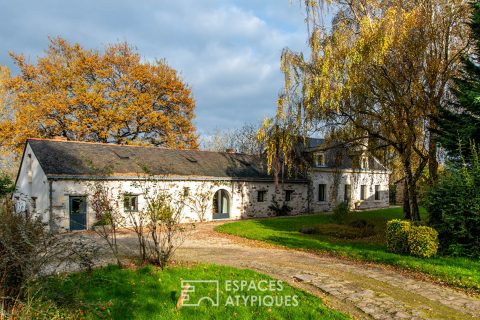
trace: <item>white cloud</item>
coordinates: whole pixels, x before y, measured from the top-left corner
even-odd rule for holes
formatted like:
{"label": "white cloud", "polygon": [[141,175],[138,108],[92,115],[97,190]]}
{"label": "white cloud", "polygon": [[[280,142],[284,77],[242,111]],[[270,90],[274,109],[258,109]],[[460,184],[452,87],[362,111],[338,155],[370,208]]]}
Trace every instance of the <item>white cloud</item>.
{"label": "white cloud", "polygon": [[279,69],[279,61],[282,48],[288,46],[295,49],[302,49],[305,45],[305,29],[301,10],[298,5],[290,5],[288,0],[224,0],[130,1],[107,0],[101,1],[17,0],[0,3],[0,64],[11,64],[7,51],[22,52],[34,58],[40,54],[48,44],[47,37],[59,35],[70,41],[75,41],[89,48],[99,48],[108,43],[125,40],[135,46],[146,59],[164,58],[181,73],[184,78],[192,87],[197,103],[197,125],[200,133],[205,133],[216,127],[237,127],[246,122],[260,121],[265,115],[274,113],[278,93],[282,85],[282,76]]}

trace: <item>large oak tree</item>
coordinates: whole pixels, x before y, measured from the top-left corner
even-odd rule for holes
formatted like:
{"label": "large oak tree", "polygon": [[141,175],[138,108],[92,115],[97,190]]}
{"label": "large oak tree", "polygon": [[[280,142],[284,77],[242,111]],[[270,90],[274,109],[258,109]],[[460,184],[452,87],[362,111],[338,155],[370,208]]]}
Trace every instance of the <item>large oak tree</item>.
{"label": "large oak tree", "polygon": [[77,44],[71,44],[61,38],[53,38],[43,57],[39,57],[34,64],[28,62],[23,55],[10,54],[21,72],[17,76],[9,77],[3,83],[11,97],[11,115],[2,117],[0,124],[0,146],[19,151],[27,138],[32,137],[50,138],[56,136],[62,136],[72,140],[103,142],[129,144],[146,144],[179,148],[198,148],[197,139],[193,123],[195,103],[190,89],[182,80],[176,71],[163,60],[147,62],[125,42],[107,46],[104,51],[88,50]]}

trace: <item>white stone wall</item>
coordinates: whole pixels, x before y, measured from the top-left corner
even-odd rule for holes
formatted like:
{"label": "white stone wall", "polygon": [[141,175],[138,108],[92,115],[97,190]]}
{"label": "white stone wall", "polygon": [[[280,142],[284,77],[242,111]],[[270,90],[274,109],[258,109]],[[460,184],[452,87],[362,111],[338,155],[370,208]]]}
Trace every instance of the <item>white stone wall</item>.
{"label": "white stone wall", "polygon": [[[339,203],[344,201],[344,196],[345,184],[349,184],[351,189],[351,207],[355,209],[364,209],[388,207],[389,203],[389,178],[388,171],[341,170],[336,172],[327,168],[312,169],[310,175],[312,192],[311,196],[312,200],[311,207],[314,212],[330,211]],[[326,201],[322,202],[319,201],[319,184],[326,184]],[[365,185],[366,189],[365,200],[360,200],[361,185]],[[375,185],[379,185],[379,200],[375,200]],[[335,198],[335,188],[338,188],[337,195]]]}
{"label": "white stone wall", "polygon": [[[218,180],[213,178],[199,177],[167,178],[157,184],[156,188],[167,191],[173,195],[180,195],[187,187],[191,196],[206,191],[210,193],[210,198],[204,219],[208,221],[212,220],[213,206],[213,197],[216,191],[223,189],[228,192],[230,199],[230,219],[236,219],[262,217],[273,215],[269,208],[274,198],[281,206],[285,199],[285,190],[293,190],[291,201],[285,203],[293,208],[292,215],[310,212],[330,211],[336,205],[344,200],[344,184],[351,184],[351,206],[357,209],[380,208],[389,206],[388,177],[388,171],[380,171],[344,170],[337,173],[327,168],[313,168],[310,173],[310,184],[304,183],[291,183],[275,186],[274,182],[257,182]],[[94,181],[58,179],[49,181],[29,145],[27,145],[19,171],[14,198],[19,209],[26,209],[31,213],[40,216],[43,222],[47,224],[50,220],[50,190],[52,194],[51,198],[53,215],[58,226],[65,230],[69,230],[69,196],[87,196],[87,226],[91,227],[95,222],[95,217],[91,205],[90,195]],[[138,195],[140,211],[145,207],[144,188],[133,180],[106,180],[102,181],[113,191],[113,197],[119,199],[118,204],[123,207],[123,194],[133,194]],[[189,206],[185,206],[182,214],[184,222],[199,220],[198,213]],[[318,184],[326,184],[326,201],[318,202]],[[365,200],[360,200],[360,188],[362,184],[366,186]],[[265,191],[265,201],[261,202],[257,200],[258,191]],[[379,201],[374,199],[375,185],[379,185],[380,197]],[[334,200],[335,186],[339,189]],[[37,198],[33,207],[32,197]]]}
{"label": "white stone wall", "polygon": [[[199,190],[207,191],[210,195],[206,212],[205,221],[213,221],[213,197],[216,191],[223,189],[228,191],[230,198],[230,219],[239,219],[251,217],[264,217],[272,214],[268,207],[271,203],[274,195],[281,205],[284,199],[284,193],[280,184],[275,192],[275,185],[271,182],[245,182],[223,181],[207,181],[176,180],[172,181],[160,181],[155,183],[155,189],[168,191],[172,196],[178,196],[184,192],[184,188],[188,188],[190,196]],[[87,196],[87,225],[89,229],[96,221],[91,204],[91,191],[94,183],[104,183],[112,192],[112,198],[117,199],[121,210],[123,205],[123,194],[137,194],[139,210],[145,209],[145,184],[141,182],[129,181],[105,181],[99,182],[80,180],[60,180],[53,182],[53,212],[58,226],[63,230],[69,230],[69,196]],[[293,191],[291,201],[286,203],[294,209],[290,214],[298,214],[306,212],[308,204],[306,197],[307,193],[307,184],[286,184],[284,188]],[[193,207],[191,201],[182,211],[182,222],[199,221],[198,212]],[[263,190],[267,191],[264,202],[257,202],[257,190]],[[187,197],[187,202],[192,198]]]}
{"label": "white stone wall", "polygon": [[[20,167],[16,183],[16,190],[13,197],[16,204],[17,212],[27,212],[35,216],[39,216],[42,218],[42,222],[48,223],[49,219],[49,184],[47,178],[30,146],[27,144]],[[34,204],[32,198],[32,197],[37,199]]]}

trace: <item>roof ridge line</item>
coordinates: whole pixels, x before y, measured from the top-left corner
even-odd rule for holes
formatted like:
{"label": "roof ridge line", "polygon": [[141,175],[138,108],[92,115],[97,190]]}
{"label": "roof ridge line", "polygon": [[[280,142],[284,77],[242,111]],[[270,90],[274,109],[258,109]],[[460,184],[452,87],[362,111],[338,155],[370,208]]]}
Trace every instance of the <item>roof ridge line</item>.
{"label": "roof ridge line", "polygon": [[101,145],[119,147],[136,147],[162,149],[168,150],[183,151],[207,152],[213,153],[224,154],[231,154],[251,156],[256,156],[256,155],[244,153],[235,152],[217,151],[208,150],[192,149],[182,149],[162,146],[142,145],[117,144],[116,143],[94,142],[90,141],[68,140],[63,140],[52,138],[27,138],[26,141],[27,142],[31,140],[38,141],[50,141],[62,143],[73,143],[84,144]]}

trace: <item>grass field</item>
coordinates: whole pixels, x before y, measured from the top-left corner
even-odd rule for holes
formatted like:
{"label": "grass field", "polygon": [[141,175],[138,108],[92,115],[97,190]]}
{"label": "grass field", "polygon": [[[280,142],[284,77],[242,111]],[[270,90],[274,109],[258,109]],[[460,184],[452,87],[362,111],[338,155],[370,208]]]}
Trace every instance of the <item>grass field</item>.
{"label": "grass field", "polygon": [[297,248],[318,251],[330,252],[340,256],[344,256],[356,259],[392,265],[403,268],[428,274],[438,280],[454,286],[480,291],[480,261],[474,261],[469,259],[456,257],[437,257],[425,259],[391,253],[387,251],[385,237],[386,222],[391,219],[402,218],[402,208],[390,208],[378,210],[354,213],[346,222],[356,219],[364,219],[374,224],[376,235],[366,238],[350,240],[340,239],[332,236],[318,235],[305,235],[298,231],[303,227],[334,222],[331,215],[322,214],[294,217],[285,217],[238,221],[218,226],[215,230],[225,233],[293,248]]}
{"label": "grass field", "polygon": [[[121,269],[111,266],[95,270],[91,273],[77,273],[43,279],[37,285],[37,289],[46,305],[52,306],[51,314],[41,315],[46,318],[56,318],[109,319],[348,319],[345,315],[327,308],[319,298],[283,283],[281,287],[274,281],[275,291],[264,291],[266,281],[274,280],[265,275],[252,271],[212,265],[197,265],[185,267],[171,267],[162,271],[150,266],[139,269]],[[219,306],[216,307],[204,302],[198,307],[183,306],[179,311],[175,308],[181,289],[181,280],[219,280]],[[216,297],[216,286],[196,284],[196,291],[192,295],[192,302],[201,296]],[[249,287],[239,291],[234,291],[234,286],[225,285],[230,280],[246,280]],[[261,302],[252,303],[251,296],[257,296]],[[251,298],[246,302],[243,298],[236,300],[237,295]],[[271,298],[266,298],[267,295],[273,297],[273,307]],[[252,281],[257,288],[251,287]],[[293,300],[297,301],[296,306]]]}

